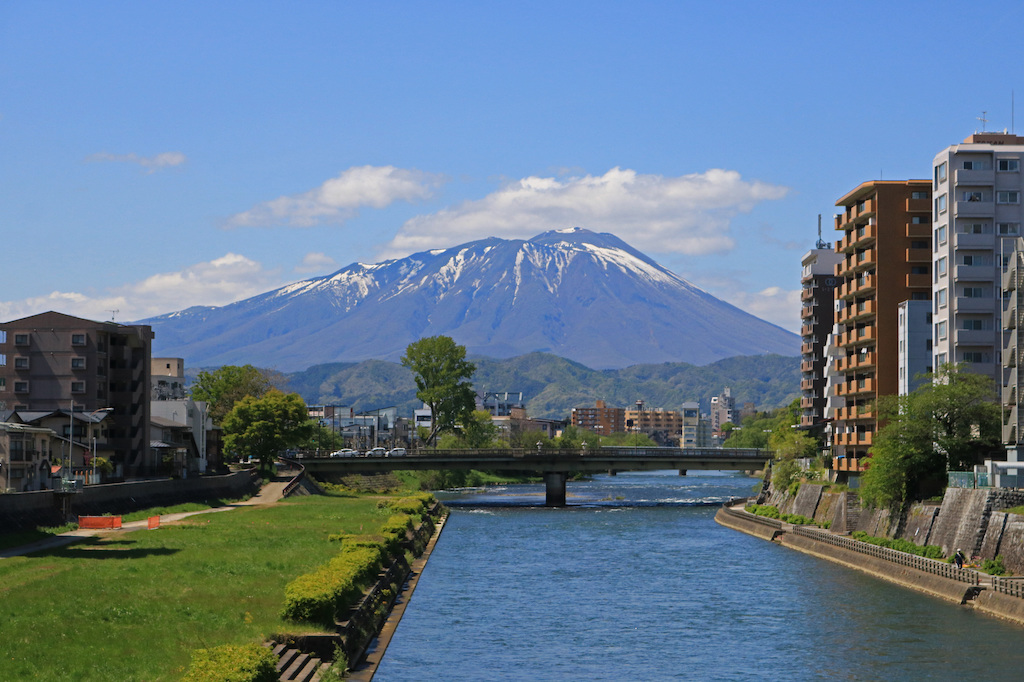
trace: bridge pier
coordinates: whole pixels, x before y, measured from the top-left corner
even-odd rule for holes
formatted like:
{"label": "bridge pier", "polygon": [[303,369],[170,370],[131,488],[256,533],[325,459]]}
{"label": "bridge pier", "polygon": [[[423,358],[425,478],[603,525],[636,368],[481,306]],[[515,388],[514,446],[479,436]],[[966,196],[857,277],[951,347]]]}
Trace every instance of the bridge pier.
{"label": "bridge pier", "polygon": [[544,478],[546,490],[545,506],[552,507],[560,507],[566,505],[566,489],[567,473],[559,472],[549,472],[544,474]]}
{"label": "bridge pier", "polygon": [[683,469],[679,469],[681,470],[678,470],[678,475],[681,476],[686,476],[687,474],[687,470]]}
{"label": "bridge pier", "polygon": [[617,474],[617,470],[613,469],[609,469],[608,472],[608,476],[616,476]]}

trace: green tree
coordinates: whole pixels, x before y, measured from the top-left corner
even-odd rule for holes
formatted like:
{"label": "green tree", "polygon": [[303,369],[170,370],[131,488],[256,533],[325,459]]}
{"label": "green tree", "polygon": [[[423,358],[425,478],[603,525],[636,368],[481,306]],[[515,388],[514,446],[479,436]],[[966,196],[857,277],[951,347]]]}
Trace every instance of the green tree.
{"label": "green tree", "polygon": [[475,365],[466,360],[466,349],[447,336],[424,337],[409,345],[400,361],[402,365],[412,370],[417,388],[416,397],[431,409],[433,421],[428,443],[433,441],[438,432],[455,430],[456,424],[467,422],[475,405],[475,396],[470,380],[475,370]]}
{"label": "green tree", "polygon": [[294,393],[287,394],[272,388],[261,397],[247,396],[238,401],[224,419],[223,424],[225,450],[233,456],[258,458],[262,470],[269,472],[275,459],[281,451],[296,446],[309,438],[315,425],[308,417],[307,407],[299,395]]}
{"label": "green tree", "polygon": [[242,366],[226,365],[212,371],[201,371],[191,387],[191,396],[193,400],[204,401],[209,404],[209,417],[217,424],[222,424],[225,417],[239,400],[247,396],[260,398],[271,389],[284,387],[286,380],[280,373],[262,369],[247,364]]}
{"label": "green tree", "polygon": [[947,470],[965,470],[999,449],[1000,411],[993,382],[989,377],[971,373],[947,363],[926,377],[928,381],[906,396],[883,396],[878,403],[879,420],[884,424],[875,435],[867,471],[863,475],[859,494],[865,502],[874,507],[902,507],[912,499],[928,496],[941,490]]}
{"label": "green tree", "polygon": [[598,442],[598,437],[593,433],[587,430],[581,429],[575,426],[569,425],[564,428],[560,436],[555,439],[558,447],[564,449],[571,449],[576,450],[581,449],[584,442],[586,442],[590,445],[597,446]]}
{"label": "green tree", "polygon": [[499,436],[499,427],[493,423],[491,414],[486,410],[473,410],[463,424],[462,432],[466,445],[470,448],[482,449],[496,447]]}
{"label": "green tree", "polygon": [[601,446],[638,447],[656,447],[657,445],[650,437],[643,433],[633,431],[628,433],[624,432],[617,432],[599,437]]}

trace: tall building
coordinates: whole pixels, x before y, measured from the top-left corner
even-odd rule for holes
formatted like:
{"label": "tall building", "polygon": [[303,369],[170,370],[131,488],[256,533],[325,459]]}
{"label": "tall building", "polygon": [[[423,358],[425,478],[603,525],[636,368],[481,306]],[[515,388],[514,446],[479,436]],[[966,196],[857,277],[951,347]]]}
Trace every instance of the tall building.
{"label": "tall building", "polygon": [[843,401],[833,411],[833,466],[843,477],[864,470],[862,458],[867,456],[877,425],[875,402],[879,396],[898,394],[898,305],[904,301],[931,300],[931,193],[931,182],[926,180],[864,182],[835,202],[844,211],[835,216],[835,228],[843,234],[834,249],[844,257],[834,270],[841,282],[836,290],[836,336],[838,381],[834,386],[835,396]]}
{"label": "tall building", "polygon": [[834,268],[844,260],[845,254],[832,250],[832,245],[824,242],[820,238],[815,248],[802,256],[801,294],[801,426],[807,428],[821,425],[825,421],[826,343],[834,325],[834,291],[838,281]]}
{"label": "tall building", "polygon": [[1024,456],[1020,446],[1024,443],[1024,410],[1020,407],[1022,389],[1024,389],[1024,372],[1020,368],[1024,342],[1024,335],[1021,328],[1024,321],[1024,249],[1024,239],[1018,238],[1002,278],[1003,302],[1001,326],[1006,336],[1002,352],[1003,378],[1001,386],[1003,412],[1002,431],[1002,441],[1006,447],[1009,461],[1021,461]]}
{"label": "tall building", "polygon": [[63,409],[89,413],[111,408],[107,431],[107,444],[112,454],[112,463],[126,476],[155,473],[158,468],[149,448],[151,345],[154,334],[149,326],[92,321],[54,312],[48,312],[0,324],[0,399],[9,410],[42,412]]}
{"label": "tall building", "polygon": [[1013,243],[1019,235],[1024,214],[1021,197],[1024,187],[1021,171],[1021,158],[1024,153],[1024,137],[1001,133],[975,133],[959,144],[948,147],[935,156],[933,167],[934,220],[933,226],[934,302],[934,363],[936,367],[948,362],[962,364],[970,371],[991,376],[998,386],[1002,384],[1001,359],[1004,338],[1000,326],[1002,269],[1013,249]]}
{"label": "tall building", "polygon": [[898,322],[899,355],[898,364],[898,395],[906,395],[917,389],[924,380],[921,376],[933,372],[932,359],[932,323],[933,317],[931,301],[916,300],[899,303]]}
{"label": "tall building", "polygon": [[607,435],[618,432],[625,432],[625,410],[621,408],[607,407],[604,401],[598,400],[593,408],[583,407],[573,408],[571,414],[571,424],[579,428],[589,430],[600,435]]}
{"label": "tall building", "polygon": [[710,400],[710,428],[714,437],[721,437],[721,426],[726,423],[731,423],[735,425],[739,425],[737,416],[735,413],[735,400],[731,395],[731,387],[724,387],[722,393],[718,396],[713,396]]}

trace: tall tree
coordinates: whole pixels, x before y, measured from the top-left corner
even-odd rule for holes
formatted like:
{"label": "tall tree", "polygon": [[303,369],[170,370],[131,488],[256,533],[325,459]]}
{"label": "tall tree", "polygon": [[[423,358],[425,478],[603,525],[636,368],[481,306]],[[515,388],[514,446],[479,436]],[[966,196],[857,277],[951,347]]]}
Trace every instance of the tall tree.
{"label": "tall tree", "polygon": [[456,423],[467,423],[475,406],[475,396],[470,380],[475,370],[475,365],[466,360],[466,349],[447,336],[424,337],[409,345],[400,361],[402,365],[412,370],[417,388],[417,398],[431,409],[433,424],[427,441],[432,443],[438,432],[454,430]]}
{"label": "tall tree", "polygon": [[242,366],[226,365],[209,372],[201,370],[191,388],[191,399],[210,403],[209,417],[219,425],[238,401],[247,396],[260,398],[272,388],[282,388],[286,382],[284,376],[279,373],[262,369],[247,364]]}
{"label": "tall tree", "polygon": [[868,468],[864,474],[860,491],[862,499],[876,507],[900,507],[912,499],[930,495],[941,490],[946,471],[966,470],[986,456],[990,456],[999,451],[1000,411],[993,382],[989,377],[968,372],[957,366],[946,364],[927,377],[932,381],[924,383],[915,391],[905,396],[885,396],[878,402],[878,416],[884,425],[875,435]]}
{"label": "tall tree", "polygon": [[234,456],[259,459],[263,471],[269,471],[274,460],[280,452],[299,444],[310,437],[314,428],[313,422],[309,419],[306,405],[297,393],[286,394],[276,389],[270,389],[261,397],[247,396],[238,401],[223,421],[225,451]]}

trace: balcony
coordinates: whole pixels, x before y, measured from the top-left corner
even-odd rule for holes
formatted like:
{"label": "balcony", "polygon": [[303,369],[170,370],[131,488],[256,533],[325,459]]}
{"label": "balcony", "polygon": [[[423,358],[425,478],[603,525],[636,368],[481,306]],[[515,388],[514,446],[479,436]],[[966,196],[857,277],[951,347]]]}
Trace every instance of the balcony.
{"label": "balcony", "polygon": [[813,360],[803,360],[800,367],[801,373],[806,373],[814,371],[814,364],[815,364]]}
{"label": "balcony", "polygon": [[959,282],[990,282],[996,280],[996,270],[994,265],[956,265],[954,269],[954,278]]}
{"label": "balcony", "polygon": [[800,336],[804,337],[814,336],[815,326],[815,322],[810,324],[805,324],[801,327]]}
{"label": "balcony", "polygon": [[874,394],[875,390],[875,382],[873,378],[868,378],[866,379],[860,380],[853,382],[848,382],[847,385],[852,385],[850,392],[851,395]]}
{"label": "balcony", "polygon": [[930,223],[905,223],[905,236],[913,238],[918,237],[931,238],[931,233],[932,227]]}
{"label": "balcony", "polygon": [[814,389],[815,379],[802,379],[800,385],[801,391],[813,391]]}
{"label": "balcony", "polygon": [[804,287],[801,292],[801,301],[804,302],[808,301],[813,300],[815,296],[815,292],[814,288],[808,287]]}
{"label": "balcony", "polygon": [[800,408],[804,409],[814,408],[815,397],[802,397],[800,403]]}
{"label": "balcony", "polygon": [[931,288],[931,276],[927,274],[906,274],[906,286],[909,288]]}
{"label": "balcony", "polygon": [[971,313],[989,312],[993,313],[997,311],[996,301],[990,297],[955,297],[953,300],[953,307],[956,312]]}
{"label": "balcony", "polygon": [[906,251],[906,262],[931,262],[931,258],[932,254],[931,249],[923,248],[908,248]]}
{"label": "balcony", "polygon": [[861,465],[857,457],[835,457],[833,460],[833,468],[835,471],[858,472],[862,472],[866,470],[866,466]]}
{"label": "balcony", "polygon": [[976,170],[970,169],[955,169],[954,174],[956,185],[979,186],[990,186],[994,184],[995,174],[994,169]]}
{"label": "balcony", "polygon": [[923,199],[917,199],[907,198],[905,205],[906,212],[919,213],[930,213],[932,208],[931,203],[931,197]]}
{"label": "balcony", "polygon": [[848,234],[851,239],[852,245],[859,248],[874,243],[877,237],[877,225],[873,224],[868,224],[864,225],[859,225]]}
{"label": "balcony", "polygon": [[1022,272],[1015,267],[1012,267],[1002,273],[1001,280],[1001,287],[1005,290],[1015,290],[1020,287],[1022,280],[1021,276]]}
{"label": "balcony", "polygon": [[988,201],[959,201],[955,202],[955,214],[957,218],[974,217],[992,217],[994,214],[994,202],[990,200]]}
{"label": "balcony", "polygon": [[993,248],[995,243],[994,235],[991,233],[985,234],[963,233],[954,233],[954,243],[957,248],[982,248],[984,249]]}
{"label": "balcony", "polygon": [[973,330],[958,329],[954,330],[954,342],[959,346],[992,346],[996,340],[996,333],[992,330]]}
{"label": "balcony", "polygon": [[845,309],[849,312],[848,319],[860,320],[877,315],[877,304],[875,300],[859,301],[855,306],[851,306]]}
{"label": "balcony", "polygon": [[813,354],[815,344],[811,343],[802,343],[801,346],[801,355],[806,355]]}

